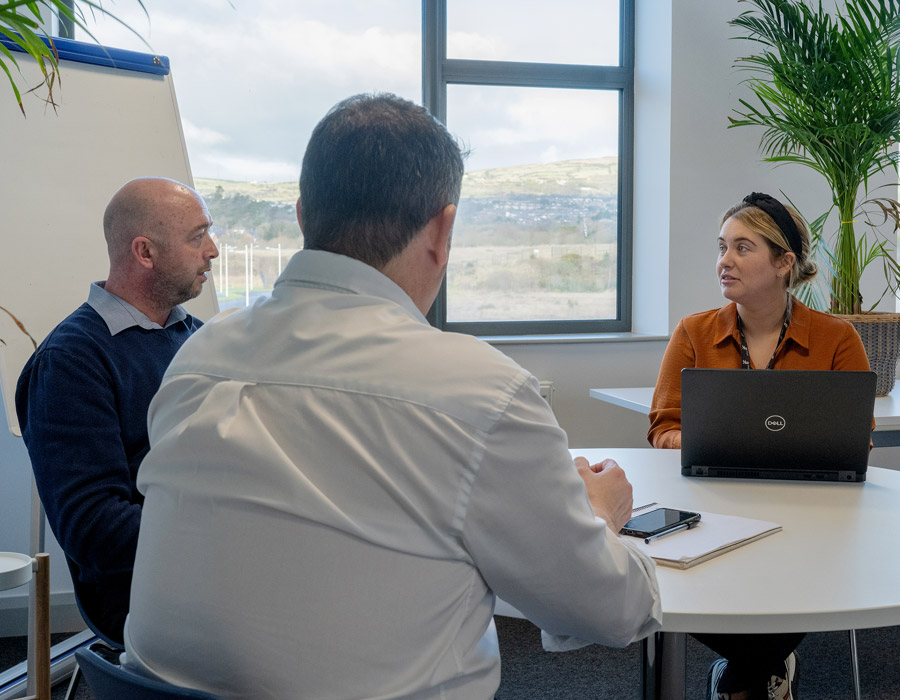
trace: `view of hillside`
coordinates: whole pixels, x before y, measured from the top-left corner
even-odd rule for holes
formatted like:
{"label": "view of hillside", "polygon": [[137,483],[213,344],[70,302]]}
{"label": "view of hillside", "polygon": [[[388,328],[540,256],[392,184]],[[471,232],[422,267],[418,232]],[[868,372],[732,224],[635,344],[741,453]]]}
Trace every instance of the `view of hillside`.
{"label": "view of hillside", "polygon": [[213,194],[221,187],[223,197],[232,197],[236,195],[243,195],[255,201],[263,201],[278,204],[288,204],[293,206],[296,202],[299,193],[298,182],[275,183],[241,182],[203,178],[195,178],[195,186],[198,192],[205,197]]}
{"label": "view of hillside", "polygon": [[[545,164],[532,164],[467,172],[464,178],[464,196],[476,198],[501,196],[507,194],[541,194],[572,195],[593,194],[603,196],[615,196],[617,189],[617,159],[613,157],[562,161]],[[195,185],[198,191],[205,196],[214,193],[220,186],[225,197],[241,194],[256,200],[261,200],[279,204],[294,204],[299,194],[298,181],[278,183],[243,182],[203,178],[195,178]]]}
{"label": "view of hillside", "polygon": [[[596,158],[472,171],[465,176],[453,242],[454,252],[448,272],[448,315],[451,320],[522,320],[562,318],[607,318],[615,313],[618,161],[614,158]],[[198,178],[194,184],[206,200],[215,223],[214,230],[223,252],[214,267],[222,307],[244,303],[251,295],[268,291],[289,257],[303,245],[294,209],[299,190],[297,182],[275,183],[250,183]],[[249,270],[250,290],[246,285]]]}
{"label": "view of hillside", "polygon": [[617,191],[618,165],[616,156],[603,158],[560,161],[546,164],[533,164],[468,172],[464,177],[463,193],[465,197],[479,198],[503,196],[508,194],[581,196],[587,195],[615,197]]}
{"label": "view of hillside", "polygon": [[[455,241],[457,245],[479,245],[487,241],[470,241],[474,230],[487,235],[497,245],[515,245],[525,242],[532,245],[550,241],[561,233],[556,224],[579,228],[575,233],[587,237],[585,226],[596,232],[602,227],[584,223],[615,219],[617,184],[617,159],[609,157],[497,168],[465,173],[463,185],[460,218]],[[215,221],[219,237],[230,242],[247,234],[254,238],[269,241],[285,238],[284,243],[295,242],[301,235],[295,219],[294,208],[299,192],[298,182],[264,183],[195,178],[195,187],[206,200]],[[505,222],[504,232],[492,233],[488,229]]]}

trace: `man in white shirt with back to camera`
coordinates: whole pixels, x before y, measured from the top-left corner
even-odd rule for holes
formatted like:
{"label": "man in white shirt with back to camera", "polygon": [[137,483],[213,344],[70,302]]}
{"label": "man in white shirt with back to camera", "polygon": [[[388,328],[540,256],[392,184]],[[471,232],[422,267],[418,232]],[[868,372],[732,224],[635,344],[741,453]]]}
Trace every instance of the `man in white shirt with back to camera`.
{"label": "man in white shirt with back to camera", "polygon": [[501,664],[492,616],[496,593],[551,635],[570,635],[589,642],[622,647],[658,629],[661,615],[653,563],[617,536],[632,508],[631,486],[615,461],[573,464],[565,434],[540,394],[537,380],[502,353],[470,336],[441,332],[424,320],[445,273],[463,173],[463,157],[454,138],[421,107],[392,95],[358,95],[336,105],[315,128],[303,160],[297,211],[306,246],[288,264],[269,299],[214,320],[188,341],[171,364],[149,411],[151,449],[137,477],[145,498],[125,640],[128,665],[176,684],[244,700],[303,698],[489,700],[498,688]]}

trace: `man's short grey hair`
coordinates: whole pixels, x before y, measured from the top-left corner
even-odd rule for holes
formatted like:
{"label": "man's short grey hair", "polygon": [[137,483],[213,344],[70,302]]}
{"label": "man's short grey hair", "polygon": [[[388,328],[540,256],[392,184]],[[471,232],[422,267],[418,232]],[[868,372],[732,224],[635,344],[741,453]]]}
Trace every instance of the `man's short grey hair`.
{"label": "man's short grey hair", "polygon": [[303,160],[300,181],[300,203],[305,247],[347,255],[379,269],[401,252],[419,231],[449,204],[458,204],[464,169],[464,153],[447,129],[422,107],[394,94],[356,94],[333,107],[314,129]]}

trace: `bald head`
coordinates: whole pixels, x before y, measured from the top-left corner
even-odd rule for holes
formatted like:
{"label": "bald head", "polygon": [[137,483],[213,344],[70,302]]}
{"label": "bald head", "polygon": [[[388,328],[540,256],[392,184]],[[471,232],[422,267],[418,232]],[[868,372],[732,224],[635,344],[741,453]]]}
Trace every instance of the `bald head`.
{"label": "bald head", "polygon": [[113,196],[106,209],[103,221],[110,262],[110,272],[105,284],[106,290],[130,303],[158,323],[163,323],[173,307],[198,295],[210,269],[210,261],[219,254],[210,232],[212,221],[204,201],[194,190],[179,182],[164,178],[140,178],[127,183]]}
{"label": "bald head", "polygon": [[111,265],[115,267],[130,257],[132,240],[138,236],[144,236],[164,246],[169,236],[172,218],[186,206],[194,205],[198,200],[202,205],[202,198],[190,187],[171,179],[155,177],[146,177],[130,181],[118,190],[110,201],[104,213],[103,224]]}

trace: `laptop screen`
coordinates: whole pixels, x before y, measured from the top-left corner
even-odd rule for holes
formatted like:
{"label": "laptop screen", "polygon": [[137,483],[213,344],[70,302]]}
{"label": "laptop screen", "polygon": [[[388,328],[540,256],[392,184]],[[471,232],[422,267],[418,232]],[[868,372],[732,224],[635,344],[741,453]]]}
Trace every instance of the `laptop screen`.
{"label": "laptop screen", "polygon": [[682,472],[687,475],[739,478],[759,478],[864,481],[868,462],[875,395],[875,372],[782,370],[738,370],[687,368],[682,371]]}

